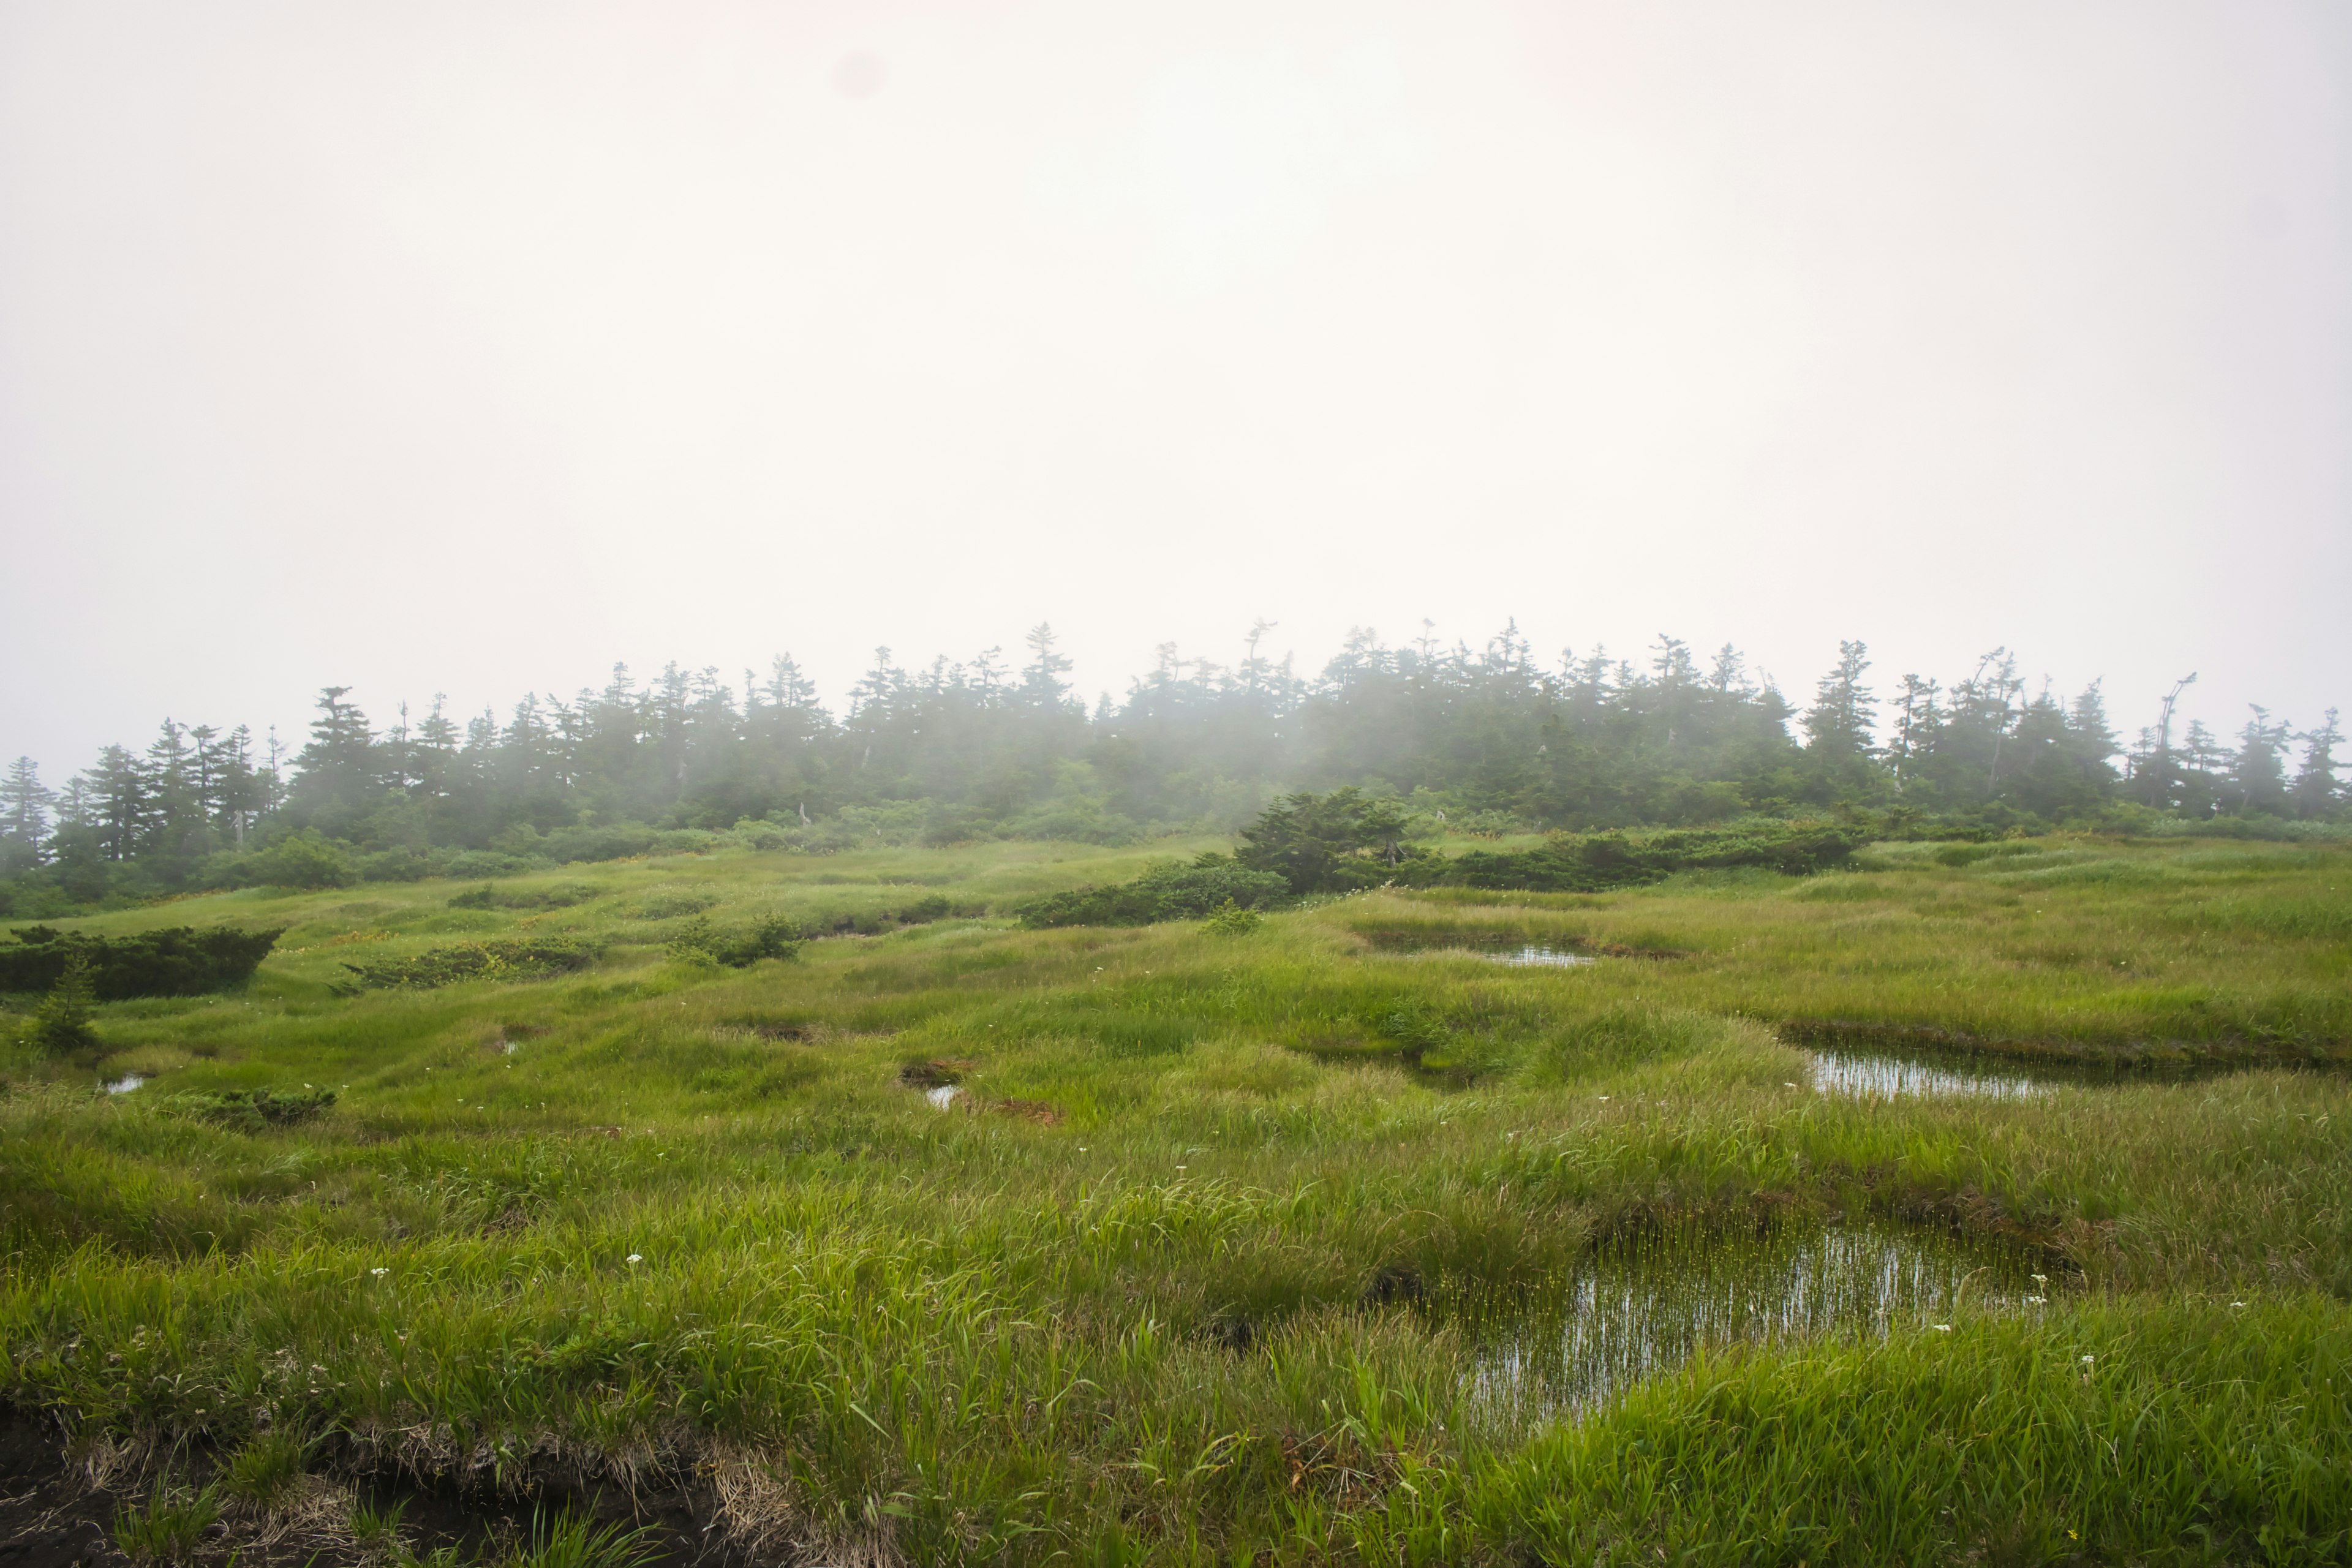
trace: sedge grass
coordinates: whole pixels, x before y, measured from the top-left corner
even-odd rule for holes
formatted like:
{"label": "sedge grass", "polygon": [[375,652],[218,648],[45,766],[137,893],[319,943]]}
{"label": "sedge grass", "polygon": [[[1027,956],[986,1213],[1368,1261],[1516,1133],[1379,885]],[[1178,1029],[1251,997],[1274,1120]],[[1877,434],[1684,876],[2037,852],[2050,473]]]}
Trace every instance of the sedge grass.
{"label": "sedge grass", "polygon": [[[1560,1561],[1885,1562],[2090,1555],[2343,1560],[2352,1495],[2344,1397],[2352,1275],[2346,1080],[2276,1062],[2342,1038],[2344,937],[2325,912],[2336,850],[2063,844],[1956,865],[1888,850],[1885,869],[1798,880],[1729,876],[1591,900],[1361,894],[1222,936],[1181,926],[1024,932],[1000,919],[942,920],[729,972],[665,959],[680,921],[883,914],[932,887],[977,905],[1131,873],[1141,858],[1030,847],[795,860],[744,855],[565,869],[563,903],[452,908],[447,884],[175,904],[175,924],[267,904],[293,929],[246,994],[100,1007],[102,1065],[15,1058],[0,1115],[0,1333],[7,1398],[129,1441],[278,1474],[285,1451],[318,1467],[535,1489],[588,1479],[682,1489],[733,1540],[913,1561]],[[2046,1311],[1958,1313],[1948,1327],[1712,1349],[1569,1420],[1496,1420],[1475,1399],[1479,1350],[1444,1302],[1543,1291],[1596,1248],[1664,1225],[1730,1231],[1833,1218],[2028,1248],[2057,1281]],[[2053,1084],[2034,1096],[1865,1101],[1813,1092],[1807,1062],[1770,1025],[1810,1017],[2112,1051],[2172,1041],[2252,1064],[2221,1077]],[[337,996],[341,962],[516,935],[599,943],[594,969],[541,981]],[[338,1096],[308,1121],[241,1130],[193,1112],[204,1097],[253,1089]],[[1471,952],[1496,936],[1685,955],[1514,970]],[[950,1061],[964,1092],[942,1111],[900,1083],[906,1067]],[[93,1096],[95,1071],[159,1074],[133,1094]]]}

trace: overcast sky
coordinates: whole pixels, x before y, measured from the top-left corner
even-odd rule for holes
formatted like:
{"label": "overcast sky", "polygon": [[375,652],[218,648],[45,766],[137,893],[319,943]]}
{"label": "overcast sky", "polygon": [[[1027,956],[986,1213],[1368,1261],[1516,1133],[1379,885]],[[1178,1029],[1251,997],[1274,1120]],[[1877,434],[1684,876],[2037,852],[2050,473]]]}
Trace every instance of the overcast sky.
{"label": "overcast sky", "polygon": [[2119,728],[2146,724],[2172,678],[2200,671],[2188,710],[2234,730],[2256,700],[2304,724],[2352,691],[2352,8],[2338,0],[1524,4],[1239,3],[283,4],[0,0],[0,743],[59,782],[109,740],[144,743],[159,719],[301,728],[315,687],[347,683],[377,717],[444,690],[459,710],[599,682],[613,660],[740,668],[789,648],[835,700],[882,643],[907,664],[1004,645],[1050,617],[1088,696],[1149,667],[1157,642],[1229,662],[1255,618],[1313,668],[1353,625],[1481,642],[1512,616],[1542,650],[1733,640],[1801,696],[1848,637],[1869,642],[1883,687],[1908,669],[1951,678],[1999,642],[2068,689],[2102,677]]}

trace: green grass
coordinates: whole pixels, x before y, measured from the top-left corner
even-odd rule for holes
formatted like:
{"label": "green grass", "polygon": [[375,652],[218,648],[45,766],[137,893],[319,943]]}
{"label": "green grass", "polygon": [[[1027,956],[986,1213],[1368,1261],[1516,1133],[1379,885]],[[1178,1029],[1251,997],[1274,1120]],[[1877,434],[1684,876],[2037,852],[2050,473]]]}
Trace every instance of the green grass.
{"label": "green grass", "polygon": [[[1273,916],[1244,935],[1163,927],[1023,931],[993,914],[824,941],[740,972],[667,959],[681,925],[879,916],[932,895],[992,910],[1054,889],[1133,877],[1152,855],[1034,844],[811,858],[734,854],[587,867],[501,884],[491,908],[449,906],[471,886],[429,883],[297,896],[226,895],[72,923],[107,931],[232,919],[291,927],[247,993],[100,1006],[102,1062],[8,1060],[0,1118],[0,1342],[6,1397],[143,1453],[208,1457],[234,1495],[289,1485],[289,1472],[677,1489],[727,1538],[771,1551],[925,1562],[1622,1562],[2347,1561],[2352,1505],[2352,1083],[2323,1068],[2352,1037],[2352,857],[2332,847],[2041,840],[1984,847],[1882,846],[1861,870],[1799,880],[1734,872],[1601,897],[1367,893]],[[2046,1311],[1969,1308],[1937,1330],[1716,1352],[1566,1421],[1499,1420],[1470,1395],[1482,1351],[1453,1301],[1547,1290],[1597,1247],[1662,1226],[1733,1230],[1834,1218],[2027,1248],[2057,1277]],[[2207,1058],[2241,1071],[2068,1082],[2030,1098],[1864,1102],[1814,1094],[1790,1023],[2075,1058]],[[543,980],[337,994],[347,969],[462,941],[592,942],[595,966]],[[1504,940],[1640,953],[1568,970],[1503,968],[1471,951]],[[204,1113],[252,1090],[337,1098],[291,1124]],[[965,1091],[942,1112],[901,1078],[933,1061]],[[134,1094],[92,1092],[125,1070],[155,1075]]]}

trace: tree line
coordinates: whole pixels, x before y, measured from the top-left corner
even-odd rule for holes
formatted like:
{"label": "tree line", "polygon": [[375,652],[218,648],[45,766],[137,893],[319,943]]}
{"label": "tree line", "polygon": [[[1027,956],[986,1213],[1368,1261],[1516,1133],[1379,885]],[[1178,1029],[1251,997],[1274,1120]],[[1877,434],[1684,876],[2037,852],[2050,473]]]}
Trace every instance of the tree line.
{"label": "tree line", "polygon": [[2015,653],[1998,647],[1949,681],[1907,674],[1880,692],[1864,645],[1850,641],[1801,708],[1728,645],[1707,656],[1664,635],[1636,662],[1596,648],[1542,660],[1512,624],[1477,648],[1425,636],[1395,647],[1360,630],[1312,677],[1263,653],[1263,622],[1230,664],[1181,657],[1171,643],[1119,699],[1077,700],[1049,626],[1032,630],[1017,664],[1000,650],[907,668],[883,647],[835,713],[788,655],[731,684],[713,668],[637,680],[625,667],[568,700],[528,693],[506,714],[450,715],[444,699],[382,723],[328,686],[299,749],[286,756],[272,734],[166,721],[145,748],[114,745],[54,791],[23,756],[0,783],[0,894],[19,916],[244,881],[410,876],[640,852],[682,835],[732,833],[770,846],[823,851],[862,844],[1021,837],[1122,842],[1169,831],[1236,829],[1284,792],[1353,786],[1453,832],[1673,826],[1838,810],[1875,812],[1887,832],[1992,832],[2067,826],[2130,829],[2222,818],[2251,826],[2341,819],[2336,710],[2303,731],[2260,709],[2227,741],[2194,721],[2174,735],[2170,703],[2127,744],[2112,728],[2097,682],[2070,696],[2028,685]]}

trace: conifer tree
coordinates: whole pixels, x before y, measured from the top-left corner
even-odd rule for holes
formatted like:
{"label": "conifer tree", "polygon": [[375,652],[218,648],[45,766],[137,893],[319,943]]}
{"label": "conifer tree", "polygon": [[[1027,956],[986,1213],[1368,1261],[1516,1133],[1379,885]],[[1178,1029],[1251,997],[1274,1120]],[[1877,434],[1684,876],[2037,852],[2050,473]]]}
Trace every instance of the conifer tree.
{"label": "conifer tree", "polygon": [[59,977],[34,1016],[33,1040],[36,1047],[53,1056],[70,1057],[93,1051],[99,1042],[89,1022],[94,996],[94,984],[87,956],[79,951],[68,954]]}
{"label": "conifer tree", "polygon": [[2338,709],[2327,709],[2322,727],[2304,732],[2305,753],[2290,792],[2296,814],[2308,819],[2331,815],[2339,800],[2333,751],[2343,740],[2338,725]]}
{"label": "conifer tree", "polygon": [[51,809],[57,800],[54,793],[40,784],[37,763],[22,754],[11,763],[5,779],[0,781],[0,868],[15,869],[37,866],[46,859]]}
{"label": "conifer tree", "polygon": [[1802,719],[1810,749],[1825,755],[1844,756],[1864,754],[1870,749],[1875,706],[1874,694],[1861,682],[1869,663],[1865,644],[1858,641],[1841,641],[1839,662],[1819,681],[1815,702]]}

